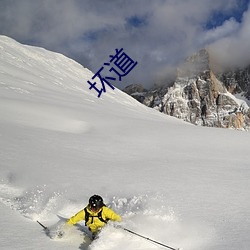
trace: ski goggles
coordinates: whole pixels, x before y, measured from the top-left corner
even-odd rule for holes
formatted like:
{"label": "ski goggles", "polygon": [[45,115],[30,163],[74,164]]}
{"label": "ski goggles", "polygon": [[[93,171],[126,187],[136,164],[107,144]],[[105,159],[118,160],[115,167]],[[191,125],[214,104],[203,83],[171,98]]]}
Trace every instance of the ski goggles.
{"label": "ski goggles", "polygon": [[96,206],[90,205],[89,207],[91,211],[96,212],[100,210],[102,208],[100,208]]}

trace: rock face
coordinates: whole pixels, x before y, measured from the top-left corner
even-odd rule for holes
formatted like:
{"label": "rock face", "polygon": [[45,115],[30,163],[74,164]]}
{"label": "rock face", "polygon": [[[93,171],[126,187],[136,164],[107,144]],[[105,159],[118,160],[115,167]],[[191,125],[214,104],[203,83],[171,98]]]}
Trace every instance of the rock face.
{"label": "rock face", "polygon": [[144,95],[145,95],[147,91],[148,90],[144,89],[143,85],[139,84],[133,84],[128,86],[124,89],[123,90],[124,92],[134,97],[134,98],[140,102],[143,102],[144,100]]}
{"label": "rock face", "polygon": [[250,66],[249,66],[244,69],[228,70],[228,71],[221,74],[218,74],[218,79],[224,83],[229,92],[234,94],[241,93],[249,100],[250,100]]}
{"label": "rock face", "polygon": [[[246,70],[231,72],[215,75],[211,69],[208,50],[203,49],[196,54],[188,58],[180,67],[177,71],[177,77],[171,87],[164,86],[160,87],[156,87],[148,91],[136,92],[137,100],[148,106],[156,109],[166,114],[179,118],[197,125],[216,127],[244,129],[250,128],[250,110],[246,102],[237,98],[232,94],[239,93],[243,93],[247,98],[250,94],[249,88],[250,74],[250,67]],[[130,93],[133,97],[135,93]]]}

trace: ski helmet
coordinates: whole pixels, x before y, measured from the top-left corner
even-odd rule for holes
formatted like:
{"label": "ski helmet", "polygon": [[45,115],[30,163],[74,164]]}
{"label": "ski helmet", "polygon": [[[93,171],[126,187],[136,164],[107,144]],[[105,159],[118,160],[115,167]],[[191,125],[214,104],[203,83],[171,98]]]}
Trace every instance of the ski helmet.
{"label": "ski helmet", "polygon": [[89,201],[89,205],[91,209],[96,210],[97,210],[103,207],[104,204],[103,201],[102,197],[98,195],[94,195],[90,197]]}

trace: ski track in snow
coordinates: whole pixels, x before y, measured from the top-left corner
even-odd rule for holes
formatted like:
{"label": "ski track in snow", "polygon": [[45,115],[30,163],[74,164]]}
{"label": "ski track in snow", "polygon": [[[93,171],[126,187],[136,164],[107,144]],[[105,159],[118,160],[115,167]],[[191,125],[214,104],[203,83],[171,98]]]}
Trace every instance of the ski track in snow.
{"label": "ski track in snow", "polygon": [[[30,103],[10,101],[6,100],[5,102],[2,101],[0,108],[0,112],[8,107],[9,113],[2,117],[2,121],[6,121],[13,122],[30,127],[44,129],[61,132],[71,133],[75,134],[87,132],[90,128],[90,126],[87,122],[70,118],[70,116],[66,117],[64,109],[64,114],[61,109],[56,108],[52,108],[47,105],[43,105],[33,104],[31,107]],[[20,114],[20,108],[23,110]]]}

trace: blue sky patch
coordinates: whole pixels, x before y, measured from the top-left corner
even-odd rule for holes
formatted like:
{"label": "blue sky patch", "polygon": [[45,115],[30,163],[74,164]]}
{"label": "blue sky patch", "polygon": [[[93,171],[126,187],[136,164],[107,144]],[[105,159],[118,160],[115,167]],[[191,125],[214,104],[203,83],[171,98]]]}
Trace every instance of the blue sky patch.
{"label": "blue sky patch", "polygon": [[133,16],[132,16],[128,18],[127,18],[126,22],[127,20],[127,24],[128,26],[137,28],[143,26],[145,26],[147,22],[147,18],[145,17],[140,17],[135,15]]}
{"label": "blue sky patch", "polygon": [[248,9],[249,0],[239,0],[237,9],[232,10],[230,13],[226,13],[222,11],[224,10],[216,11],[214,12],[211,17],[209,21],[206,23],[205,28],[208,29],[212,29],[222,25],[226,20],[228,20],[233,17],[238,23],[241,23],[244,12]]}

